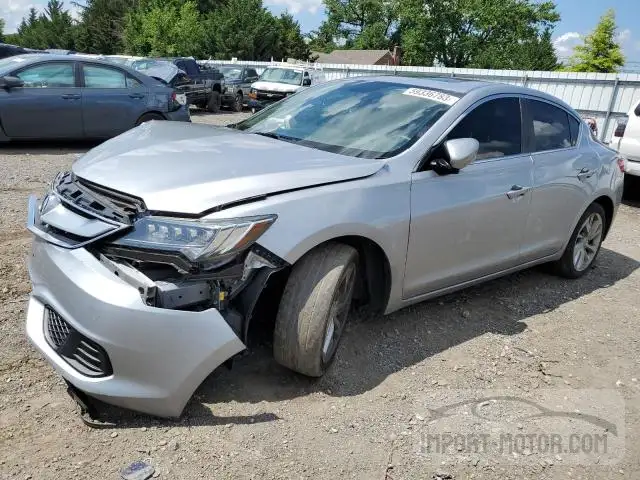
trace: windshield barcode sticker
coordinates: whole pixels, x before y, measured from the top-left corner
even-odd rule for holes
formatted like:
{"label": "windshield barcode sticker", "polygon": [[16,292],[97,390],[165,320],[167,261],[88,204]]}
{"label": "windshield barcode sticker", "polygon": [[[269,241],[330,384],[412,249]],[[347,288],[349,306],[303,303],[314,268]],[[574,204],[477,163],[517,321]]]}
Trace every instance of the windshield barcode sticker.
{"label": "windshield barcode sticker", "polygon": [[402,93],[406,95],[423,98],[446,104],[451,105],[455,104],[459,99],[459,97],[454,96],[441,92],[432,90],[417,88],[409,88]]}

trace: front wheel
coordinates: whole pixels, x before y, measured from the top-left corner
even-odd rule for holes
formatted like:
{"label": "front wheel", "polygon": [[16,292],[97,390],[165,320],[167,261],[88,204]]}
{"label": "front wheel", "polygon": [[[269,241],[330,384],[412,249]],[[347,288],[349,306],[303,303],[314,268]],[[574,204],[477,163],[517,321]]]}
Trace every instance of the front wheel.
{"label": "front wheel", "polygon": [[333,361],[344,327],[348,319],[357,272],[358,253],[353,247],[338,243],[329,243],[308,253],[294,265],[281,299],[277,316],[274,334],[274,357],[278,363],[300,373],[314,377],[322,376]]}
{"label": "front wheel", "polygon": [[590,205],[580,219],[571,237],[563,255],[555,264],[555,268],[558,274],[567,278],[578,278],[585,274],[588,269],[594,262],[599,252],[604,236],[606,225],[606,213],[601,205],[595,203]]}
{"label": "front wheel", "polygon": [[234,99],[234,102],[232,107],[235,112],[242,112],[243,108],[243,97],[242,93],[237,93]]}
{"label": "front wheel", "polygon": [[211,94],[207,103],[207,110],[211,113],[218,113],[220,110],[220,93],[214,90]]}

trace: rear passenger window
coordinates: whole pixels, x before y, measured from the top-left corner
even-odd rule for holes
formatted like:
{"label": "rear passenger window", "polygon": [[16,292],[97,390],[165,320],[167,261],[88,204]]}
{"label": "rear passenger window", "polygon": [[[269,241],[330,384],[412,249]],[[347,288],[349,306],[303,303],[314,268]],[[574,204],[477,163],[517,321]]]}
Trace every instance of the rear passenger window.
{"label": "rear passenger window", "polygon": [[545,102],[531,100],[527,100],[528,109],[530,117],[533,123],[533,130],[534,142],[533,151],[537,152],[571,147],[573,144],[569,124],[569,117],[566,111],[562,109]]}
{"label": "rear passenger window", "polygon": [[120,89],[127,88],[126,77],[124,73],[118,70],[112,68],[99,66],[94,66],[83,64],[84,80],[85,88],[97,88],[110,89],[108,88]]}
{"label": "rear passenger window", "polygon": [[580,122],[574,117],[570,115],[568,118],[569,118],[569,123],[571,139],[571,145],[574,146],[577,144],[580,128]]}
{"label": "rear passenger window", "polygon": [[520,104],[518,98],[500,98],[485,102],[476,108],[465,117],[458,124],[448,135],[446,139],[469,138],[475,138],[480,144],[477,160],[487,159],[519,154],[522,152]]}

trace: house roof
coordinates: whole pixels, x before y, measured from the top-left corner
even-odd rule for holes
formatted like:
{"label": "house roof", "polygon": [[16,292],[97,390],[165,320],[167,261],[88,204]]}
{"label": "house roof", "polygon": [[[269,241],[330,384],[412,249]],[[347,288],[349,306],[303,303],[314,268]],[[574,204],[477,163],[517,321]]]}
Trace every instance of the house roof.
{"label": "house roof", "polygon": [[318,56],[317,63],[350,64],[373,65],[390,52],[387,50],[335,50],[330,53],[313,52]]}

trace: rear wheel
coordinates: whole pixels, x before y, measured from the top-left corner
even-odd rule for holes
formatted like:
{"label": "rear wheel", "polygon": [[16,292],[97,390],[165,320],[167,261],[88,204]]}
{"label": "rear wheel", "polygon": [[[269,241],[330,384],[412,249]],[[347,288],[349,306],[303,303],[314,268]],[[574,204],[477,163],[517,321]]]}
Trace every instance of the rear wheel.
{"label": "rear wheel", "polygon": [[165,120],[165,119],[161,114],[157,113],[146,113],[140,117],[136,123],[136,127],[146,122],[153,120]]}
{"label": "rear wheel", "polygon": [[599,252],[604,236],[606,225],[606,214],[602,206],[596,203],[590,205],[582,216],[573,233],[562,257],[554,265],[558,274],[568,278],[578,278],[586,273],[588,269],[594,262]]}
{"label": "rear wheel", "polygon": [[220,93],[216,91],[213,91],[210,96],[207,105],[207,110],[211,113],[218,113],[220,110]]}
{"label": "rear wheel", "polygon": [[329,243],[307,254],[295,264],[287,282],[278,311],[274,334],[274,356],[277,362],[297,372],[314,377],[322,376],[333,360],[349,313],[356,279],[358,254],[354,248],[341,243]]}
{"label": "rear wheel", "polygon": [[235,97],[232,107],[235,112],[242,112],[243,108],[243,94],[239,92],[238,92]]}

